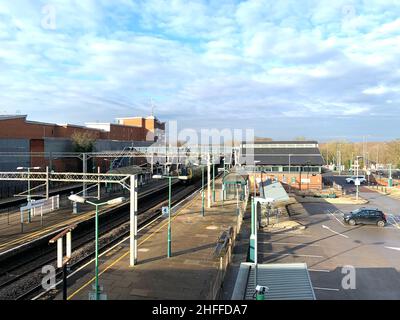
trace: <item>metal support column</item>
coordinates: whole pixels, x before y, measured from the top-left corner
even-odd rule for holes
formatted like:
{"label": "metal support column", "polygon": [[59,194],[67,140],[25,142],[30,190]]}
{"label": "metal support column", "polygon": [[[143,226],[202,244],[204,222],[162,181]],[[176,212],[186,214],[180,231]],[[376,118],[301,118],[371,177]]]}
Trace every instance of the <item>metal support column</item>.
{"label": "metal support column", "polygon": [[167,255],[169,259],[171,256],[171,241],[172,243],[171,234],[171,202],[172,190],[171,192],[172,186],[172,178],[170,177],[168,178],[169,182],[169,186],[168,199],[168,246]]}
{"label": "metal support column", "polygon": [[210,208],[211,208],[211,176],[210,159],[210,154],[208,154],[207,161],[207,207]]}
{"label": "metal support column", "polygon": [[137,265],[137,175],[131,175],[130,178],[130,267]]}
{"label": "metal support column", "polygon": [[[28,176],[27,180],[28,186],[27,199],[28,205],[29,205],[31,201],[30,188],[31,190],[30,185],[30,169],[28,166],[27,170],[28,172]],[[28,212],[28,223],[32,222],[31,221],[31,210],[29,207]]]}
{"label": "metal support column", "polygon": [[100,175],[100,168],[98,165],[98,169],[97,171],[99,175],[98,179],[97,188],[97,200],[100,200],[101,196],[101,190]]}
{"label": "metal support column", "polygon": [[255,198],[251,197],[251,228],[250,245],[250,249],[249,256],[250,262],[255,262],[254,254],[255,252],[255,231],[254,233],[255,226],[254,207],[254,199]]}
{"label": "metal support column", "polygon": [[48,201],[49,197],[49,168],[47,165],[46,170],[46,198]]}
{"label": "metal support column", "polygon": [[[82,155],[83,172],[83,173],[87,173],[87,155],[88,154],[84,153]],[[86,182],[83,182],[83,190],[82,195],[85,199],[86,195]]]}

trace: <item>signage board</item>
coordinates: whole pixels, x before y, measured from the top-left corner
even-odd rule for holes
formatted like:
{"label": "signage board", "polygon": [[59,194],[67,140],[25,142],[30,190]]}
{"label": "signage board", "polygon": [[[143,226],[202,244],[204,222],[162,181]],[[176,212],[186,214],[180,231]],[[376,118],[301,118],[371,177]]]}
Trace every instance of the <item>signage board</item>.
{"label": "signage board", "polygon": [[167,216],[169,213],[169,207],[167,206],[163,206],[162,209],[162,214],[163,216]]}

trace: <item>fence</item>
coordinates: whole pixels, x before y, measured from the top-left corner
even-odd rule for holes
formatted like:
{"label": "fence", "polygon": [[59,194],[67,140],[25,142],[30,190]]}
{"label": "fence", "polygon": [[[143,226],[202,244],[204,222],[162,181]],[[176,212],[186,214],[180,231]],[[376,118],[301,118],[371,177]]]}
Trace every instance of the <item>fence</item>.
{"label": "fence", "polygon": [[[57,195],[53,196],[48,199],[40,200],[34,201],[36,200],[32,200],[32,205],[35,207],[33,207],[31,212],[33,217],[40,213],[41,215],[44,214],[51,212],[60,208],[60,197],[61,196]],[[34,206],[37,203],[39,204],[39,206]]]}
{"label": "fence", "polygon": [[[40,214],[40,218],[41,226],[43,226],[43,215],[47,213],[51,212],[60,208],[60,199],[59,194],[55,196],[48,198],[50,199],[33,200],[26,205],[20,208],[21,222],[21,230],[23,233],[23,225],[24,223],[25,211],[28,215],[28,224],[33,217]],[[29,217],[29,210],[31,211]]]}

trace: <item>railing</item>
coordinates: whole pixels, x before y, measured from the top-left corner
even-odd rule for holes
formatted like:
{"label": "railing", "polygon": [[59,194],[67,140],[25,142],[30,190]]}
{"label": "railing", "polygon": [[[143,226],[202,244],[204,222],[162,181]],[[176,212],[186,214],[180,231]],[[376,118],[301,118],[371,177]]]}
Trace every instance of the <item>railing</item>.
{"label": "railing", "polygon": [[[46,200],[38,207],[33,207],[32,210],[32,216],[34,216],[40,213],[41,215],[44,214],[55,211],[56,210],[60,208],[60,196],[58,195],[54,196],[53,196]],[[32,205],[33,204],[36,202],[32,201]]]}

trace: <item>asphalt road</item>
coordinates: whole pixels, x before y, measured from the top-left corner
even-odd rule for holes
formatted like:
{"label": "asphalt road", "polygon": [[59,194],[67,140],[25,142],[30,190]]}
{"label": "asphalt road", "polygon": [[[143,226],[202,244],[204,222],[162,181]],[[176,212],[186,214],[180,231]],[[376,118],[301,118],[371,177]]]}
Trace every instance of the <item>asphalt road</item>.
{"label": "asphalt road", "polygon": [[[259,262],[270,263],[306,262],[308,266],[317,299],[400,299],[400,201],[388,197],[375,192],[368,192],[364,190],[359,194],[371,202],[364,206],[379,207],[392,216],[385,228],[369,225],[348,226],[344,224],[341,218],[341,212],[351,211],[359,207],[355,205],[334,205],[327,203],[314,203],[304,204],[305,212],[293,218],[297,220],[308,227],[302,231],[290,231],[274,234],[259,232]],[[349,282],[346,277],[349,273],[350,268],[342,269],[346,266],[351,266],[355,272],[355,282]],[[346,285],[354,284],[355,288],[346,288]],[[338,183],[343,178],[339,177]]]}

